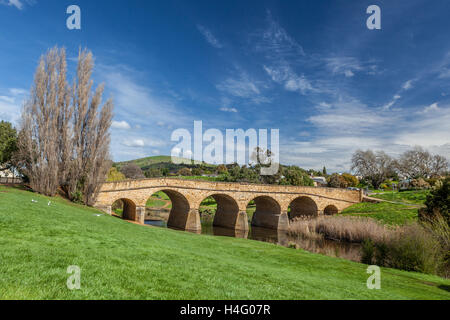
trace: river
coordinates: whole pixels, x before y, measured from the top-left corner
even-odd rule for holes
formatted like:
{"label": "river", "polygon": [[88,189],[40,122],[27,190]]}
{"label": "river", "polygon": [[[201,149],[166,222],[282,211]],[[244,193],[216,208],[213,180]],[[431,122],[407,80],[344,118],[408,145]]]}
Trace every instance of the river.
{"label": "river", "polygon": [[[303,238],[291,235],[286,231],[280,231],[269,229],[249,226],[249,230],[247,231],[236,230],[213,226],[211,219],[206,221],[202,221],[202,227],[201,234],[208,235],[223,236],[250,239],[260,241],[267,242],[287,247],[296,248],[300,248],[310,252],[327,255],[328,256],[343,258],[349,260],[360,262],[361,258],[361,245],[351,243],[334,241],[325,239],[313,240]],[[146,220],[144,224],[158,227],[167,228],[167,223],[163,220]]]}

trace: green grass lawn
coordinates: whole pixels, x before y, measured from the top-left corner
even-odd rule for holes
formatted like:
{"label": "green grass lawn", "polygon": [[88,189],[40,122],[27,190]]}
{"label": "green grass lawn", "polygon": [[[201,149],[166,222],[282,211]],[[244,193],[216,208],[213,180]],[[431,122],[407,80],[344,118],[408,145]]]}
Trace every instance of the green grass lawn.
{"label": "green grass lawn", "polygon": [[412,222],[417,221],[418,215],[418,211],[417,207],[412,207],[407,205],[390,203],[386,202],[376,203],[371,203],[363,202],[354,205],[342,211],[342,215],[347,215],[363,217],[369,217],[379,221],[384,224],[393,225],[404,225]]}
{"label": "green grass lawn", "polygon": [[377,193],[370,196],[372,197],[392,201],[412,204],[416,204],[420,205],[425,203],[426,197],[429,193],[429,190],[418,190],[416,191],[404,191],[400,192],[396,191],[387,191],[384,193]]}
{"label": "green grass lawn", "polygon": [[[450,281],[434,276],[383,268],[381,275],[381,290],[369,290],[366,286],[366,265],[266,243],[243,239],[200,235],[160,228],[136,225],[98,212],[94,209],[69,203],[61,199],[51,199],[51,205],[47,206],[49,198],[25,191],[0,186],[0,299],[7,299],[450,299]],[[81,290],[67,290],[66,282],[69,275],[65,272],[70,265],[81,266]],[[39,201],[33,204],[32,199]]]}

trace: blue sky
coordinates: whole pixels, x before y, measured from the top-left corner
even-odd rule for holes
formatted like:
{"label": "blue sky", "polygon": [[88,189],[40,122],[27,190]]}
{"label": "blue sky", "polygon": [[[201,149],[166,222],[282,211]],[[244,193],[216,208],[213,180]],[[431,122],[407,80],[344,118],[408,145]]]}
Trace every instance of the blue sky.
{"label": "blue sky", "polygon": [[[420,145],[435,153],[450,157],[450,37],[449,1],[222,1],[128,1],[0,0],[0,119],[17,123],[22,103],[27,96],[39,56],[54,45],[66,47],[72,72],[79,47],[89,47],[96,59],[94,78],[96,84],[105,83],[105,98],[113,97],[115,104],[111,149],[114,160],[118,161],[159,154],[169,154],[175,143],[170,141],[172,130],[179,128],[193,129],[193,120],[202,120],[204,129],[269,128],[280,129],[280,161],[285,164],[296,164],[306,168],[321,168],[325,165],[331,171],[348,171],[352,152],[358,148],[382,149],[394,156],[415,145]],[[373,3],[381,7],[382,30],[368,30],[366,26],[366,8]],[[66,8],[73,3],[81,7],[81,30],[67,30],[66,25]]]}

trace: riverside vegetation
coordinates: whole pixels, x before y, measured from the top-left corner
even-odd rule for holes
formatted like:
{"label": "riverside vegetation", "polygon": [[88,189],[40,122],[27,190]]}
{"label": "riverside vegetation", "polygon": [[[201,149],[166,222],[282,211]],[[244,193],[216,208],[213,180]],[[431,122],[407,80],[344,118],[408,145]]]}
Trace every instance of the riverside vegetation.
{"label": "riverside vegetation", "polygon": [[[347,208],[341,215],[316,219],[297,219],[291,223],[289,232],[300,237],[312,239],[323,238],[362,244],[362,263],[371,264],[413,271],[436,274],[446,277],[450,277],[450,231],[448,213],[449,194],[448,194],[449,178],[432,191],[416,191],[391,193],[397,201],[407,201],[403,203],[382,202],[378,203],[360,203]],[[385,194],[376,196],[385,199],[389,197]],[[426,203],[426,207],[417,206]]]}

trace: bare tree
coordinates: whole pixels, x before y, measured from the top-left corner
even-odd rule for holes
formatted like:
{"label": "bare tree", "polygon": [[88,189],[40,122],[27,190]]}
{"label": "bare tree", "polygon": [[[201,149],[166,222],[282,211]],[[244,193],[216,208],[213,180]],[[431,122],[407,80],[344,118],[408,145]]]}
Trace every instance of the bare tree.
{"label": "bare tree", "polygon": [[417,178],[422,177],[427,178],[431,176],[438,176],[444,174],[448,167],[448,162],[446,158],[442,156],[438,155],[433,155],[419,146],[417,146],[410,150],[407,151],[402,154],[397,162],[396,167],[400,174],[408,178]]}
{"label": "bare tree", "polygon": [[434,176],[441,176],[445,175],[447,171],[449,166],[449,162],[448,161],[444,156],[438,155],[434,155],[432,159],[431,169],[433,177]]}
{"label": "bare tree", "polygon": [[58,122],[61,118],[61,114],[66,110],[68,99],[66,99],[67,89],[65,78],[66,71],[65,66],[65,50],[54,48],[48,51],[46,55],[41,57],[36,72],[29,100],[25,104],[22,115],[21,128],[19,136],[17,157],[19,164],[18,166],[29,179],[31,187],[38,192],[48,195],[54,195],[60,182],[58,175],[60,170],[59,147],[59,139],[61,133],[58,127]]}
{"label": "bare tree", "polygon": [[120,172],[124,174],[127,179],[138,179],[145,178],[141,168],[134,163],[127,163],[129,164],[125,164],[120,170]]}
{"label": "bare tree", "polygon": [[359,175],[363,176],[363,178],[371,182],[374,187],[378,188],[381,183],[393,173],[394,164],[394,160],[388,155],[382,151],[373,152],[372,150],[363,151],[358,149],[352,156],[352,169]]}
{"label": "bare tree", "polygon": [[67,82],[66,77],[67,69],[65,49],[52,48],[40,61],[36,73],[34,83],[29,100],[24,107],[18,145],[19,150],[16,156],[18,166],[29,179],[31,186],[34,190],[47,195],[54,195],[59,185],[65,190],[70,199],[78,200],[91,205],[96,196],[100,182],[106,179],[107,172],[110,166],[109,155],[109,146],[110,140],[109,129],[111,124],[113,104],[109,99],[100,110],[101,100],[103,92],[103,85],[99,86],[93,94],[91,93],[92,83],[90,79],[93,67],[93,58],[91,53],[85,50],[79,52],[76,80],[71,88]]}
{"label": "bare tree", "polygon": [[[99,113],[104,88],[102,84],[96,89],[93,95],[91,93],[93,83],[91,79],[93,67],[93,58],[92,53],[86,50],[80,51],[78,58],[77,75],[77,79],[73,86],[72,93],[73,123],[73,147],[74,159],[71,163],[67,180],[68,192],[69,197],[75,200],[80,200],[87,204],[91,205],[98,192],[99,183],[105,180],[110,166],[109,157],[109,146],[110,140],[109,129],[111,124],[113,107],[111,99],[107,101]],[[78,199],[80,194],[82,198]]]}

